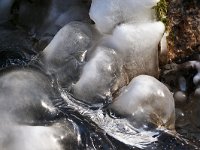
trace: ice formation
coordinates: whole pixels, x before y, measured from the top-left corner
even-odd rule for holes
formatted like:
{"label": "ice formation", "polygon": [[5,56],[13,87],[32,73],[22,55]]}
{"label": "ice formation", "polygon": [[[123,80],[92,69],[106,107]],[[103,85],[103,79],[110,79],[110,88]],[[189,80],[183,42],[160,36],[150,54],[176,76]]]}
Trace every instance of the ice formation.
{"label": "ice formation", "polygon": [[[60,111],[52,104],[59,94],[65,95],[69,90],[73,97],[82,101],[92,104],[109,102],[109,107],[116,113],[126,117],[121,120],[132,124],[128,128],[122,124],[120,119],[112,120],[113,118],[107,119],[107,122],[113,122],[108,126],[101,120],[106,119],[101,109],[95,112],[101,112],[97,117],[89,110],[80,111],[81,115],[85,115],[96,123],[110,135],[114,135],[126,143],[131,143],[136,133],[136,128],[142,128],[152,123],[158,126],[163,126],[169,129],[174,129],[174,99],[168,88],[153,77],[158,77],[158,45],[163,35],[165,28],[163,23],[155,21],[155,13],[152,8],[159,0],[92,0],[92,2],[89,15],[96,25],[89,25],[88,11],[87,6],[82,6],[82,0],[69,1],[65,0],[23,1],[19,2],[17,22],[30,32],[34,39],[50,42],[44,50],[29,65],[29,67],[38,61],[34,67],[39,67],[39,71],[34,69],[13,69],[0,73],[0,116],[4,122],[12,125],[5,127],[4,123],[0,125],[0,149],[6,149],[10,150],[14,148],[18,150],[23,149],[62,150],[66,147],[72,149],[77,149],[76,133],[73,125],[66,120],[63,123],[55,119]],[[4,0],[0,2],[0,6],[5,6],[5,9],[0,9],[0,15],[5,14],[5,18],[9,17],[7,14],[11,6],[12,0],[8,1]],[[129,128],[134,131],[130,137],[128,142],[121,138],[120,133],[122,128],[126,128],[126,133],[129,133]],[[174,97],[180,101],[184,98],[182,93],[178,93]],[[195,85],[199,85],[199,73],[194,78]],[[119,126],[112,130],[109,128],[117,122]],[[83,21],[81,22],[70,22],[75,20]],[[53,84],[55,78],[58,84]],[[54,86],[61,91],[55,91]],[[11,140],[15,142],[4,144]],[[75,107],[79,104],[74,101]],[[72,107],[75,111],[80,109]],[[196,96],[200,93],[197,89]],[[0,16],[0,23],[3,19]],[[46,73],[48,77],[40,71]],[[53,77],[51,81],[49,77]],[[69,100],[65,102],[73,102]]]}
{"label": "ice formation", "polygon": [[175,121],[174,101],[173,97],[171,93],[166,86],[153,77],[145,75],[141,75],[136,77],[131,81],[127,87],[123,89],[120,95],[118,96],[110,107],[115,111],[122,115],[126,116],[127,117],[133,118],[133,124],[140,124],[144,125],[150,123],[152,123],[158,126],[164,126],[173,130]]}
{"label": "ice formation", "polygon": [[[59,31],[51,42],[44,50],[41,55],[46,68],[47,72],[56,76],[62,87],[74,83],[72,87],[72,95],[76,98],[92,104],[101,102],[105,102],[106,99],[112,99],[113,94],[117,91],[121,94],[112,105],[112,109],[122,114],[127,105],[131,99],[122,101],[123,92],[119,91],[118,90],[130,80],[135,77],[136,77],[127,88],[132,90],[134,81],[141,78],[148,78],[146,83],[144,83],[144,88],[146,89],[146,96],[139,95],[134,98],[133,103],[131,103],[132,109],[124,114],[129,115],[137,111],[137,107],[136,103],[140,104],[149,101],[145,98],[147,97],[153,99],[141,108],[147,113],[137,112],[139,113],[133,116],[140,120],[154,123],[158,125],[159,123],[172,129],[174,125],[174,103],[173,98],[167,88],[152,77],[143,76],[137,77],[138,75],[145,74],[157,77],[158,75],[158,45],[163,36],[165,28],[163,23],[155,21],[154,10],[151,8],[156,5],[157,1],[152,0],[134,1],[127,0],[122,2],[118,0],[116,1],[111,0],[107,1],[93,0],[90,10],[90,17],[95,23],[96,28],[100,31],[102,38],[98,39],[92,40],[94,31],[86,24],[76,22],[66,25]],[[61,21],[65,18],[65,13],[60,16],[61,20],[57,19],[57,24],[65,24]],[[138,87],[134,88],[132,93],[140,93]],[[151,86],[155,87],[154,93],[151,92]],[[164,105],[168,106],[162,110]],[[155,120],[152,120],[152,114]],[[143,84],[141,80],[139,83]],[[158,103],[159,98],[161,102]],[[156,123],[152,121],[157,121]]]}
{"label": "ice formation", "polygon": [[[91,58],[86,64],[78,82],[74,85],[77,98],[87,99],[91,102],[89,99],[96,97],[100,97],[105,100],[106,95],[111,95],[134,77],[141,74],[145,74],[153,76],[158,77],[158,45],[163,35],[165,28],[162,22],[155,22],[154,13],[152,7],[155,6],[158,1],[151,0],[133,1],[127,0],[123,1],[117,0],[118,1],[110,0],[101,1],[99,0],[93,0],[90,10],[90,15],[91,19],[95,21],[95,26],[99,31],[102,35],[102,37],[97,43],[97,47],[100,46],[106,47],[112,49],[116,52],[118,58],[118,62],[123,62],[116,64],[121,72],[113,72],[110,74],[108,69],[99,77],[90,77],[98,75],[99,76],[98,72],[102,72],[100,67],[96,68],[90,63],[98,63],[95,61],[100,55],[102,60],[103,60],[105,56],[108,60],[108,56],[103,55],[101,56],[101,51],[96,51],[95,55],[92,55],[94,59]],[[121,85],[113,87],[117,84],[110,84],[115,78],[116,74],[120,74],[124,76],[123,78],[119,78],[118,81]],[[105,86],[104,82],[107,80],[104,80],[105,74],[109,74],[109,81]],[[88,83],[89,81],[93,81],[92,78],[95,82]],[[90,95],[89,97],[82,95]],[[102,90],[103,86],[106,89]],[[112,93],[112,89],[115,89]],[[100,93],[97,91],[101,91]]]}
{"label": "ice formation", "polygon": [[152,9],[153,5],[154,7],[158,1],[159,0],[139,0],[141,1],[135,0],[92,0],[92,2],[90,10],[90,16],[93,21],[94,21],[97,28],[101,33],[109,33],[118,25],[125,22],[151,22],[154,17],[154,12]]}

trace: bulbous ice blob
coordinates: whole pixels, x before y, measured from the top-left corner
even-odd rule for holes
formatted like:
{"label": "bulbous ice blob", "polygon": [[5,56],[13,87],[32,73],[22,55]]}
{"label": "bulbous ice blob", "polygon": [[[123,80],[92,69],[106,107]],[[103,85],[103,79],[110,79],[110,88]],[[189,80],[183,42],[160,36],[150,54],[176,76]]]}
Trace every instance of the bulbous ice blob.
{"label": "bulbous ice blob", "polygon": [[133,124],[137,126],[143,125],[147,124],[152,123],[158,126],[164,126],[170,129],[174,129],[175,115],[175,109],[173,96],[166,86],[153,77],[145,75],[141,75],[139,76],[134,78],[129,84],[121,93],[110,106],[115,112],[129,118],[134,121]]}
{"label": "bulbous ice blob", "polygon": [[54,125],[48,126],[37,126],[19,125],[12,123],[13,124],[0,125],[0,149],[5,150],[3,149],[10,150],[65,150],[65,149],[69,150],[73,150],[78,148],[78,143],[76,137],[76,133],[72,124],[68,121],[64,121],[62,122],[52,124]]}
{"label": "bulbous ice blob", "polygon": [[97,47],[97,48],[91,58],[86,64],[83,69],[83,71],[79,80],[73,87],[74,92],[73,93],[76,98],[83,100],[90,103],[104,102],[106,98],[110,97],[114,89],[111,88],[115,87],[116,81],[119,78],[121,70],[120,65],[120,59],[119,61],[115,51],[111,49],[104,47]]}
{"label": "bulbous ice blob", "polygon": [[55,92],[51,86],[51,82],[50,81],[46,76],[41,73],[37,71],[26,69],[22,69],[20,70],[16,69],[12,69],[1,73],[0,78],[0,104],[1,102],[0,108],[1,118],[8,118],[15,121],[20,122],[30,122],[39,121],[43,119],[46,120],[51,120],[56,116],[58,112],[57,110],[53,105],[52,100],[57,97]]}
{"label": "bulbous ice blob", "polygon": [[49,45],[44,49],[43,53],[47,67],[51,70],[58,69],[56,68],[62,66],[67,62],[67,58],[74,54],[83,53],[88,49],[91,43],[92,33],[90,27],[86,24],[79,22],[73,22],[68,24],[61,29],[59,31],[55,36]]}
{"label": "bulbous ice blob", "polygon": [[153,5],[154,7],[158,1],[158,0],[109,0],[92,0],[92,2],[89,15],[91,19],[95,22],[97,29],[102,33],[107,33],[111,32],[113,28],[117,25],[121,23],[128,22],[146,22],[152,20],[154,15],[154,11],[152,9]]}
{"label": "bulbous ice blob", "polygon": [[107,37],[103,42],[103,45],[117,50],[120,56],[124,61],[124,67],[128,74],[130,79],[131,79],[136,76],[141,74],[145,74],[157,77],[158,75],[158,45],[161,39],[165,29],[163,23],[159,22],[155,22],[153,23],[137,24],[133,25],[129,24],[123,24],[115,28],[113,33],[111,37]]}
{"label": "bulbous ice blob", "polygon": [[80,69],[81,65],[84,61],[86,52],[89,50],[92,45],[92,39],[94,35],[92,33],[90,26],[84,23],[78,22],[72,22],[63,27],[55,36],[51,42],[44,50],[42,53],[42,59],[48,72],[51,74],[56,74],[58,81],[62,84],[68,84],[68,82],[71,82],[76,79],[79,74]]}

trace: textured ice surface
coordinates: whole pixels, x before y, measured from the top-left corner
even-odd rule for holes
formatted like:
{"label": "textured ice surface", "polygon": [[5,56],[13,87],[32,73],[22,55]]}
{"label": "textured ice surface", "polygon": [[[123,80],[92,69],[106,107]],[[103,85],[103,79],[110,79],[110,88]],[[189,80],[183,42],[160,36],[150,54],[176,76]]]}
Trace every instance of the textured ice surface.
{"label": "textured ice surface", "polygon": [[86,49],[87,51],[91,43],[92,33],[89,26],[86,24],[78,22],[75,22],[68,24],[61,29],[55,36],[49,45],[44,49],[43,54],[45,58],[46,63],[48,68],[53,68],[47,70],[52,70],[57,69],[57,67],[63,66],[67,61],[69,57],[72,57],[73,55],[77,55],[80,53],[85,53]]}
{"label": "textured ice surface", "polygon": [[147,123],[152,123],[158,126],[164,126],[170,128],[174,128],[175,114],[174,101],[173,97],[171,93],[166,86],[153,77],[145,75],[141,75],[137,77],[136,77],[131,81],[127,87],[123,89],[120,95],[115,100],[111,106],[112,109],[118,113],[127,117],[134,118],[133,120],[133,124],[145,125]]}
{"label": "textured ice surface", "polygon": [[101,100],[104,100],[112,96],[113,88],[117,82],[116,80],[118,80],[120,75],[121,67],[121,63],[116,53],[113,49],[111,49],[104,47],[97,47],[94,53],[91,57],[91,58],[86,64],[83,69],[83,71],[78,82],[74,85],[74,96],[79,99],[85,100],[85,101],[94,103],[97,102],[104,102]]}
{"label": "textured ice surface", "polygon": [[158,74],[158,45],[163,35],[165,28],[162,22],[154,22],[152,23],[146,23],[131,25],[133,24],[123,24],[115,28],[113,32],[112,36],[105,38],[103,44],[111,48],[116,49],[120,56],[120,57],[124,62],[124,67],[128,74],[130,79],[131,79],[136,76],[141,74],[145,74],[153,76],[157,76]]}
{"label": "textured ice surface", "polygon": [[92,39],[93,37],[92,30],[88,24],[77,22],[73,22],[68,24],[61,29],[59,31],[55,36],[49,45],[46,47],[42,53],[43,61],[45,65],[46,69],[50,74],[54,74],[57,76],[58,80],[62,84],[68,84],[76,79],[79,74],[81,65],[84,62],[86,53],[90,48],[92,44]]}
{"label": "textured ice surface", "polygon": [[92,0],[92,2],[90,10],[90,18],[94,21],[97,28],[101,33],[107,33],[111,32],[113,28],[117,25],[121,23],[127,22],[131,22],[134,23],[151,21],[154,17],[154,13],[152,9],[153,5],[154,7],[158,1],[158,0],[108,0]]}

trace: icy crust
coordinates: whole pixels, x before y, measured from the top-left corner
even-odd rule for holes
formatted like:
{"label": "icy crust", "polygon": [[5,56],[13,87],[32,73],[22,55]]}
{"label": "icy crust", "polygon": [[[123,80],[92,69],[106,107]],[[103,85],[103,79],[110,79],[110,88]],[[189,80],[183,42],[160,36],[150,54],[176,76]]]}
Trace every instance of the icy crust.
{"label": "icy crust", "polygon": [[127,72],[128,75],[130,80],[134,77],[141,74],[146,74],[157,77],[159,68],[158,67],[158,45],[165,29],[163,23],[159,22],[151,22],[153,23],[131,24],[123,24],[115,28],[112,35],[104,40],[103,43],[107,46],[111,48],[116,49],[119,54],[118,54],[124,63],[124,67]]}
{"label": "icy crust", "polygon": [[126,22],[148,22],[154,20],[154,12],[152,9],[153,5],[154,7],[158,1],[159,0],[139,0],[141,1],[135,0],[92,0],[92,2],[90,10],[90,18],[94,21],[97,28],[101,33],[109,33],[119,24]]}
{"label": "icy crust", "polygon": [[134,124],[140,124],[144,125],[149,123],[153,123],[157,126],[164,126],[170,129],[174,129],[175,116],[174,105],[174,101],[173,97],[171,93],[166,86],[153,77],[145,75],[141,75],[136,77],[130,82],[128,86],[123,89],[121,93],[114,101],[111,105],[111,109],[117,112],[122,115],[134,120]]}

